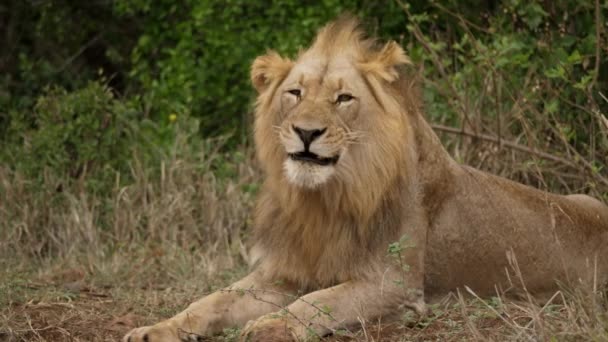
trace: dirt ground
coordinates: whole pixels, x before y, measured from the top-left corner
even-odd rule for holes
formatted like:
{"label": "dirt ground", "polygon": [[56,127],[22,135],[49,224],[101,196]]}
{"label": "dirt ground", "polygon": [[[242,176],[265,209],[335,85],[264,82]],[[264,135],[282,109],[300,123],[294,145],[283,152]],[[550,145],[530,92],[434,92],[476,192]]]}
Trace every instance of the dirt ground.
{"label": "dirt ground", "polygon": [[[0,286],[0,341],[118,341],[126,332],[135,327],[150,324],[175,314],[190,302],[208,291],[210,286],[197,286],[192,283],[185,283],[177,287],[134,287],[118,283],[101,285],[89,283],[85,274],[79,269],[68,269],[42,275],[23,275],[7,272]],[[329,341],[420,341],[509,340],[586,341],[591,332],[580,328],[585,317],[573,304],[549,304],[542,307],[523,302],[506,302],[497,297],[485,300],[459,296],[452,294],[432,305],[428,316],[422,319],[409,316],[398,322],[369,322],[361,329],[344,332],[325,338]],[[222,335],[207,338],[208,341],[237,341],[239,334],[239,329],[226,329]],[[607,325],[600,325],[596,337],[600,340],[608,338]],[[227,279],[216,280],[215,286],[221,286]]]}
{"label": "dirt ground", "polygon": [[[148,315],[135,313],[132,305],[117,298],[108,289],[85,289],[63,297],[59,296],[53,301],[44,301],[35,299],[35,291],[45,291],[49,289],[33,289],[32,298],[26,302],[16,303],[2,310],[2,319],[10,322],[10,326],[1,332],[0,341],[118,341],[129,329],[161,319],[160,315]],[[348,336],[334,336],[326,339],[330,341],[351,341],[355,340],[372,341],[456,341],[467,340],[470,334],[466,326],[466,322],[456,316],[450,319],[446,316],[441,319],[436,319],[420,323],[410,328],[399,323],[369,324],[365,330],[356,331]],[[495,316],[477,319],[477,329],[482,332],[487,331],[491,335],[493,329],[500,328],[501,320]],[[237,340],[238,330],[226,330],[224,334],[207,340],[212,341],[228,341]],[[157,293],[146,291],[148,295],[163,296],[163,292]]]}

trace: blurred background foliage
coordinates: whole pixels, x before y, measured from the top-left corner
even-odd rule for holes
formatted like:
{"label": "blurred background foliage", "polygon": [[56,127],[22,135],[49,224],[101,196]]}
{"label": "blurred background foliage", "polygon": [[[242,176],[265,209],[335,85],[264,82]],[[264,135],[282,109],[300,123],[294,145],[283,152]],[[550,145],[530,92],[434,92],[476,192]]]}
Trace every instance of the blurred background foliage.
{"label": "blurred background foliage", "polygon": [[[308,44],[319,27],[346,10],[359,16],[374,35],[399,41],[416,62],[423,79],[427,116],[434,122],[457,130],[443,130],[453,138],[443,138],[457,159],[502,174],[503,140],[516,143],[516,150],[530,155],[505,166],[512,170],[507,176],[560,191],[593,191],[597,184],[607,187],[605,166],[608,145],[602,113],[608,113],[608,102],[601,96],[608,94],[607,24],[608,2],[563,0],[549,1],[468,1],[397,1],[343,0],[304,1],[188,0],[178,2],[162,0],[95,0],[91,1],[27,0],[1,2],[0,12],[0,163],[41,182],[49,172],[97,190],[115,183],[115,172],[124,173],[121,181],[127,181],[134,154],[155,164],[170,155],[183,127],[194,151],[208,138],[221,137],[223,151],[233,151],[248,144],[253,94],[247,73],[253,59],[270,47],[291,57]],[[538,168],[552,162],[562,165],[548,170],[560,177],[547,179]],[[215,170],[227,170],[229,162],[220,158]],[[477,141],[490,141],[489,147],[478,147]],[[559,176],[575,171],[576,176]],[[487,153],[495,163],[488,163]]]}

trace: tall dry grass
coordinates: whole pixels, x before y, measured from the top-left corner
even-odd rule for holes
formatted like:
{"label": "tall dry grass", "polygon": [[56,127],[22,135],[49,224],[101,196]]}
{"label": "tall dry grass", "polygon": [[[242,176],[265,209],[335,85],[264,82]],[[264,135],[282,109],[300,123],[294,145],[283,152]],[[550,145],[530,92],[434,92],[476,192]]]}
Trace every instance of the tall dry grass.
{"label": "tall dry grass", "polygon": [[[32,183],[6,166],[0,166],[0,254],[6,277],[25,271],[25,286],[52,287],[57,291],[57,278],[60,283],[59,294],[40,296],[39,289],[16,296],[8,278],[0,289],[7,296],[0,300],[5,309],[0,311],[0,336],[8,336],[11,341],[49,341],[77,336],[76,340],[105,340],[125,332],[96,330],[97,319],[109,314],[105,321],[112,322],[130,312],[138,312],[140,319],[134,325],[152,323],[175,313],[189,302],[243,273],[247,256],[246,241],[251,207],[260,175],[255,169],[251,151],[245,148],[239,153],[248,157],[237,162],[211,148],[202,147],[196,155],[169,158],[156,165],[146,165],[134,154],[131,169],[132,183],[126,186],[115,186],[108,195],[87,192],[81,184],[74,182],[69,186],[57,187],[70,182],[48,176],[40,187],[32,187]],[[597,341],[608,340],[608,306],[605,289],[588,285],[577,288],[563,288],[545,303],[526,298],[515,300],[503,297],[499,292],[494,298],[478,298],[472,293],[453,294],[433,304],[431,314],[421,321],[406,320],[396,326],[363,321],[363,329],[335,338],[368,341],[393,340],[506,340],[529,341],[550,340]],[[538,163],[526,169],[517,164],[539,157],[525,151],[515,151],[482,141],[464,139],[460,133],[442,136],[453,154],[465,153],[467,163],[533,184],[542,177],[556,177],[555,170]],[[26,312],[46,303],[61,304],[67,290],[72,291],[74,273],[77,280],[86,277],[88,286],[109,291],[117,306],[86,309],[76,301],[62,315],[81,318],[78,324],[52,321]],[[219,158],[233,165],[236,177],[222,177],[217,167]],[[576,181],[589,181],[590,175],[570,170]],[[605,193],[607,189],[600,184],[586,189]],[[568,178],[572,187],[581,187]]]}
{"label": "tall dry grass", "polygon": [[[245,241],[253,193],[247,189],[257,184],[259,176],[248,161],[234,165],[237,178],[217,177],[213,169],[216,158],[225,158],[212,148],[202,148],[197,154],[186,158],[170,158],[155,165],[144,165],[135,153],[131,165],[132,184],[124,186],[115,186],[109,194],[88,193],[80,182],[46,176],[42,185],[36,186],[6,165],[0,166],[0,253],[2,262],[13,268],[43,268],[54,264],[64,268],[68,265],[77,266],[92,274],[99,273],[140,284],[144,282],[168,284],[189,277],[200,278],[242,265],[246,254]],[[121,184],[119,178],[126,175],[116,174],[116,184]],[[251,159],[251,152],[246,150],[247,158]]]}

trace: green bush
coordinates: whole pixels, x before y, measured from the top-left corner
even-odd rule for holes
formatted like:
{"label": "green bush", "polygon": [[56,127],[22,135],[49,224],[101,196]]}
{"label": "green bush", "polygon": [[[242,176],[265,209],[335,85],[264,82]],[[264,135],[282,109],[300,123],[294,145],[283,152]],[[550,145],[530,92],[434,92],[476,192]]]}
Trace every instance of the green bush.
{"label": "green bush", "polygon": [[230,133],[239,136],[246,132],[252,96],[252,88],[249,82],[249,67],[254,58],[270,47],[288,55],[294,55],[299,49],[307,46],[318,28],[344,11],[350,10],[367,17],[403,17],[395,3],[379,4],[374,1],[347,1],[327,0],[304,6],[298,1],[282,1],[273,3],[239,0],[226,1],[222,0],[188,1],[179,3],[142,0],[138,1],[116,1],[117,12],[127,16],[145,15],[142,26],[142,33],[132,53],[132,68],[130,75],[143,91],[144,100],[154,113],[168,113],[186,108],[191,109],[193,116],[201,118],[201,131],[206,136]]}
{"label": "green bush", "polygon": [[[426,113],[435,122],[509,139],[548,152],[574,160],[587,160],[582,166],[586,173],[604,175],[608,142],[597,124],[599,113],[608,113],[608,104],[599,93],[608,94],[608,67],[602,47],[608,46],[606,28],[601,26],[607,16],[608,4],[567,0],[548,2],[513,0],[468,2],[466,7],[456,0],[424,1],[325,0],[307,4],[292,0],[261,2],[241,0],[189,0],[180,2],[143,0],[116,0],[105,2],[11,2],[0,6],[0,16],[11,12],[10,18],[0,25],[7,33],[0,56],[0,143],[10,147],[0,153],[0,160],[39,178],[42,166],[77,179],[84,173],[98,172],[110,178],[111,171],[125,171],[134,145],[147,149],[142,158],[153,158],[171,152],[176,135],[172,118],[202,138],[231,136],[226,149],[248,141],[253,93],[248,77],[250,62],[269,47],[291,57],[308,44],[320,26],[347,10],[359,16],[374,35],[399,41],[422,69]],[[16,159],[16,151],[26,151],[30,155]],[[100,80],[106,87],[87,82]]]}
{"label": "green bush", "polygon": [[81,178],[94,179],[97,184],[106,183],[114,178],[117,171],[127,172],[127,162],[132,152],[131,148],[136,142],[131,126],[137,122],[137,112],[115,98],[110,89],[96,82],[92,82],[84,88],[73,92],[57,87],[51,87],[37,100],[32,113],[26,121],[19,111],[12,113],[9,135],[12,139],[7,150],[3,151],[5,160],[9,159],[14,168],[31,178],[40,180],[49,172],[61,179],[75,180]]}
{"label": "green bush", "polygon": [[[453,145],[453,152],[464,163],[483,166],[487,169],[539,187],[567,193],[578,191],[590,192],[599,197],[608,189],[607,169],[608,137],[602,123],[601,113],[608,113],[608,101],[601,97],[608,93],[608,64],[602,56],[602,46],[608,45],[608,35],[600,28],[602,16],[606,14],[607,4],[597,7],[591,1],[586,4],[562,1],[549,4],[532,1],[509,0],[479,12],[476,16],[458,8],[455,1],[431,2],[429,10],[420,12],[412,5],[404,5],[409,40],[406,44],[413,59],[423,67],[426,111],[433,122],[459,128],[474,135],[483,135],[497,141],[515,142],[517,149],[479,149],[474,139],[472,146],[463,148],[462,139],[446,139]],[[523,156],[512,155],[513,150],[526,151]],[[446,29],[435,29],[438,23],[447,23]]]}
{"label": "green bush", "polygon": [[[600,44],[608,42],[605,32],[596,38],[594,4],[565,1],[559,1],[551,6],[535,1],[505,0],[492,9],[483,10],[477,14],[460,10],[455,1],[447,1],[443,4],[434,3],[429,11],[420,12],[413,6],[407,6],[406,21],[410,39],[409,50],[414,60],[424,65],[425,78],[435,81],[426,83],[426,102],[433,120],[447,119],[454,125],[462,116],[456,106],[450,106],[450,102],[466,96],[472,101],[485,100],[477,106],[484,109],[483,116],[493,120],[501,112],[508,112],[516,103],[517,97],[522,95],[544,114],[556,114],[560,120],[575,120],[577,110],[560,110],[562,106],[568,107],[571,103],[584,107],[593,104],[608,110],[608,104],[600,98],[599,92],[608,90],[606,62],[595,68],[596,51]],[[493,91],[502,90],[500,98],[487,97],[488,90]],[[448,23],[446,30],[436,28],[437,22]],[[488,83],[501,76],[499,83]],[[550,90],[560,90],[558,95]],[[471,113],[476,109],[468,108]]]}
{"label": "green bush", "polygon": [[57,85],[70,90],[75,90],[85,86],[87,82],[96,79],[101,71],[110,77],[109,82],[114,89],[121,92],[129,86],[123,82],[128,68],[130,52],[138,34],[137,25],[133,25],[128,18],[122,18],[113,13],[112,2],[88,1],[60,1],[5,1],[0,4],[0,68],[0,134],[9,126],[7,113],[10,109],[24,111],[23,115],[27,117],[27,111],[33,107],[35,101],[46,86]]}

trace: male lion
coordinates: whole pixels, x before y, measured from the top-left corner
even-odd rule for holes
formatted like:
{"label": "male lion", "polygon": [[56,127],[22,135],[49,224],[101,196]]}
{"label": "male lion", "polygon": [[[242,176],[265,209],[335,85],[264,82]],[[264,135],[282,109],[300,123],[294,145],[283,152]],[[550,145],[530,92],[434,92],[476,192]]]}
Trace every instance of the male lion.
{"label": "male lion", "polygon": [[[405,306],[423,314],[425,310],[424,297],[467,286],[480,294],[495,293],[495,286],[504,288],[522,283],[531,294],[555,290],[557,280],[567,284],[608,281],[608,207],[585,195],[561,196],[547,193],[459,164],[452,160],[422,115],[413,81],[402,68],[410,61],[395,41],[379,46],[373,39],[365,39],[356,19],[343,17],[321,29],[311,48],[292,61],[271,52],[254,60],[251,73],[253,85],[259,93],[255,116],[255,143],[266,177],[256,208],[252,254],[254,260],[253,272],[231,286],[191,304],[184,312],[156,325],[135,329],[125,337],[125,342],[197,340],[231,326],[241,326],[248,322],[242,336],[248,340],[298,340],[312,333],[321,336],[343,328],[395,314]],[[386,252],[388,245],[401,239],[402,247],[396,248],[401,264]],[[522,281],[510,281],[506,271],[513,270],[515,262]]]}

